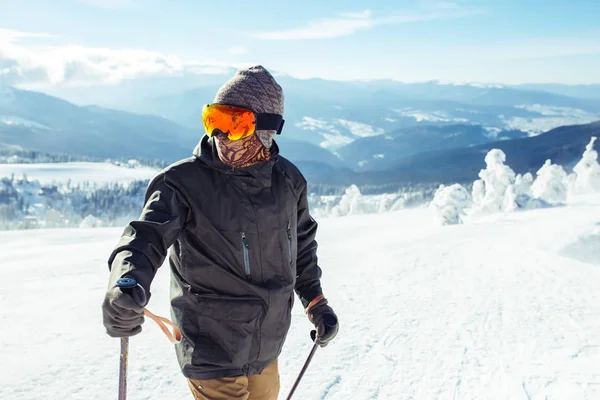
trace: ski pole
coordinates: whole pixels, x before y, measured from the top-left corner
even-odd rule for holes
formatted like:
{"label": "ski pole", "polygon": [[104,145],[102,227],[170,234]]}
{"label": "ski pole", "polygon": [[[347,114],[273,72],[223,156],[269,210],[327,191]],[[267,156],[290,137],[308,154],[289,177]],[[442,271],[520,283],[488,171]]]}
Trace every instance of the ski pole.
{"label": "ski pole", "polygon": [[[128,336],[121,338],[120,355],[119,382],[119,391],[118,400],[126,400],[127,388],[127,378],[128,360],[129,340]],[[144,308],[144,315],[154,320],[172,343],[178,343],[181,339],[181,331],[170,321],[163,317],[157,316]],[[137,281],[132,278],[122,278],[117,281],[115,285],[121,289],[124,293],[131,292],[132,289],[138,285]],[[173,333],[170,332],[166,325],[170,325],[173,329]]]}
{"label": "ski pole", "polygon": [[310,353],[301,371],[290,392],[286,400],[290,400],[292,397],[301,380],[311,361],[319,345],[315,343],[312,348]]}
{"label": "ski pole", "polygon": [[[127,377],[128,357],[129,337],[122,337],[120,343],[120,357],[119,380],[119,385],[118,400],[126,400],[127,390]],[[118,287],[124,292],[130,292],[137,285],[137,281],[134,279],[128,278],[125,278],[117,280],[116,285]]]}
{"label": "ski pole", "polygon": [[126,400],[127,388],[127,375],[128,353],[128,347],[129,341],[127,337],[123,337],[125,338],[121,338],[120,360],[119,377],[119,385],[118,400]]}

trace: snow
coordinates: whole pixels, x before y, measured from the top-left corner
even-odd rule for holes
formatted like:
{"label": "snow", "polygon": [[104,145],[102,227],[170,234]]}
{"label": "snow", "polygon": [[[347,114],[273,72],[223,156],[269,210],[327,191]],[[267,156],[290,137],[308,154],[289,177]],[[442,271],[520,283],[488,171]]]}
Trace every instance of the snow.
{"label": "snow", "polygon": [[447,112],[443,111],[428,111],[416,110],[412,108],[408,107],[406,108],[393,110],[404,117],[410,117],[414,118],[418,122],[450,122],[467,123],[470,121],[468,119],[450,116]]}
{"label": "snow", "polygon": [[412,117],[418,122],[430,121],[431,122],[446,122],[450,120],[446,114],[442,112],[437,111],[433,112],[427,112],[416,110],[411,109],[413,108],[406,108],[408,109],[395,110],[399,115],[406,117]]}
{"label": "snow", "polygon": [[[483,214],[494,213],[506,210],[513,207],[512,203],[506,201],[506,193],[510,186],[515,182],[516,176],[513,170],[508,166],[504,164],[506,160],[506,155],[502,150],[496,149],[491,149],[485,157],[486,169],[480,171],[479,176],[481,179],[474,184],[473,189],[474,211],[479,214]],[[509,194],[514,194],[511,188]]]}
{"label": "snow", "polygon": [[441,185],[435,193],[434,198],[430,204],[430,207],[435,210],[439,222],[443,225],[457,224],[462,223],[463,219],[466,214],[466,210],[470,207],[472,200],[471,196],[465,188],[459,184],[455,184],[450,186]]}
{"label": "snow", "polygon": [[360,190],[356,185],[352,185],[346,189],[344,194],[340,196],[325,196],[309,195],[309,204],[312,214],[319,218],[341,217],[351,215],[382,213],[392,211],[396,211],[404,208],[408,205],[425,204],[427,195],[426,190],[422,189],[410,190],[407,192],[390,193],[374,195],[363,195]]}
{"label": "snow", "polygon": [[[388,213],[319,220],[319,254],[325,292],[341,321],[339,336],[327,347],[318,350],[294,398],[308,400],[384,399],[397,400],[469,399],[594,400],[600,398],[600,253],[600,196],[589,196],[578,203],[562,207],[494,215],[471,224],[438,227],[432,209],[422,208]],[[107,282],[107,258],[123,230],[119,228],[98,228],[0,232],[0,310],[1,398],[14,400],[59,399],[102,400],[116,398],[120,342],[104,334],[100,306]],[[192,398],[177,365],[172,346],[152,321],[147,321],[141,334],[131,339],[129,363],[129,400],[171,399],[180,400]],[[293,325],[280,358],[281,396],[286,396],[310,350],[310,325],[297,300],[293,312]],[[168,317],[169,270],[166,265],[158,269],[149,310]]]}
{"label": "snow", "polygon": [[335,134],[325,133],[321,132],[320,134],[325,140],[320,143],[320,146],[326,149],[338,149],[344,146],[353,142],[353,139],[343,135],[339,134]]}
{"label": "snow", "polygon": [[154,168],[135,166],[135,168],[130,168],[116,165],[112,163],[80,162],[74,162],[72,163],[17,164],[0,164],[0,177],[9,177],[13,174],[18,177],[26,174],[29,179],[37,180],[42,184],[47,184],[71,181],[74,184],[86,182],[95,182],[98,184],[115,183],[113,182],[124,183],[136,180],[147,180],[152,178],[160,171]]}
{"label": "snow", "polygon": [[514,108],[525,110],[539,114],[539,117],[512,117],[508,118],[501,115],[500,118],[504,121],[505,129],[511,129],[520,130],[526,132],[531,136],[539,134],[561,126],[590,123],[595,121],[600,120],[600,114],[588,112],[584,110],[567,107],[559,107],[536,104],[518,105]]}
{"label": "snow", "polygon": [[[380,135],[386,132],[382,129],[371,125],[359,122],[342,119],[335,119],[330,122],[324,119],[309,117],[303,117],[301,122],[296,123],[296,126],[304,130],[313,131],[326,139],[320,143],[321,147],[328,149],[337,149],[352,142],[358,138]],[[344,134],[342,130],[348,131]]]}
{"label": "snow", "polygon": [[562,166],[553,164],[547,159],[543,166],[537,173],[537,178],[531,188],[533,196],[546,202],[552,204],[559,204],[564,202],[567,200],[568,190],[568,184],[567,175]]}
{"label": "snow", "polygon": [[359,137],[367,137],[380,135],[385,132],[383,129],[374,127],[368,124],[352,121],[342,119],[338,119],[337,123],[342,126],[349,130],[352,135]]}
{"label": "snow", "polygon": [[586,147],[581,159],[573,168],[574,173],[570,176],[571,187],[571,191],[577,194],[600,191],[600,165],[598,162],[598,152],[593,147],[597,138],[592,136],[590,141]]}
{"label": "snow", "polygon": [[347,144],[351,143],[353,139],[342,134],[336,126],[322,119],[309,117],[303,117],[302,121],[296,124],[296,126],[302,129],[316,132],[325,139],[320,145],[323,148],[332,150],[340,148]]}
{"label": "snow", "polygon": [[33,128],[46,129],[50,129],[49,127],[30,120],[26,119],[16,116],[12,116],[0,115],[0,123],[11,126],[24,126]]}

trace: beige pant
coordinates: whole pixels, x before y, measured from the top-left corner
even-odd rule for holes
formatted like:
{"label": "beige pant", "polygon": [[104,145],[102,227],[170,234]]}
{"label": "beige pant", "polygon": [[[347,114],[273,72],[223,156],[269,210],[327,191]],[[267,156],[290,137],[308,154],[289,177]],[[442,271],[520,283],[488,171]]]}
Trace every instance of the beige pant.
{"label": "beige pant", "polygon": [[278,369],[278,363],[277,360],[263,370],[261,374],[209,380],[204,380],[188,379],[188,383],[195,400],[277,400],[280,388],[280,379]]}

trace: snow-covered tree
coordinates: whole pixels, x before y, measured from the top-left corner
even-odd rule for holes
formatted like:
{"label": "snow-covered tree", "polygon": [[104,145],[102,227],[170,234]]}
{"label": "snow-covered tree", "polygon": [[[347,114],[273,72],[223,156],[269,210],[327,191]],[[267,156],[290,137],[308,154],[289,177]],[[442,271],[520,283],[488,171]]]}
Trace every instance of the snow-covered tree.
{"label": "snow-covered tree", "polygon": [[341,198],[340,203],[332,208],[332,215],[336,217],[349,215],[358,214],[362,213],[361,206],[362,195],[359,189],[356,185],[352,185],[346,189],[345,194]]}
{"label": "snow-covered tree", "polygon": [[515,211],[519,208],[517,191],[514,184],[509,184],[506,189],[502,206],[502,209],[506,212],[511,212]]}
{"label": "snow-covered tree", "polygon": [[436,219],[443,225],[459,224],[464,222],[465,211],[471,204],[472,200],[470,195],[466,189],[460,184],[453,184],[455,185],[447,186],[441,185],[435,193],[434,198],[430,204],[430,207],[435,211]]}
{"label": "snow-covered tree", "polygon": [[406,198],[402,196],[395,200],[390,209],[390,211],[398,211],[404,209],[406,206]]}
{"label": "snow-covered tree", "polygon": [[514,186],[515,192],[518,197],[524,195],[531,196],[531,188],[534,180],[532,174],[528,172],[524,175],[518,174],[515,179]]}
{"label": "snow-covered tree", "polygon": [[380,198],[378,207],[377,212],[380,213],[391,211],[392,208],[397,198],[397,195],[393,194],[383,194]]}
{"label": "snow-covered tree", "polygon": [[483,181],[481,180],[477,180],[473,183],[472,192],[472,200],[474,204],[478,204],[482,203],[485,196],[485,186]]}
{"label": "snow-covered tree", "polygon": [[567,198],[568,188],[567,175],[562,166],[551,163],[551,160],[546,160],[545,164],[542,167],[537,173],[537,177],[531,188],[533,197],[537,199],[540,199],[550,204],[554,204],[563,203]]}
{"label": "snow-covered tree", "polygon": [[79,226],[81,228],[94,228],[101,227],[102,225],[102,221],[92,215],[87,215],[82,221]]}
{"label": "snow-covered tree", "polygon": [[594,148],[594,144],[597,138],[598,137],[592,137],[584,152],[581,160],[577,163],[573,169],[574,173],[569,177],[570,187],[572,194],[581,194],[596,191],[600,191],[600,165],[598,162],[598,152]]}
{"label": "snow-covered tree", "polygon": [[[497,149],[493,149],[485,156],[486,169],[480,171],[479,175],[480,180],[474,182],[473,189],[473,197],[475,210],[480,213],[493,213],[505,211],[506,207],[513,210],[514,206],[505,200],[507,189],[516,182],[516,176],[513,170],[508,166],[504,164],[506,160],[506,154],[501,150]],[[516,192],[513,187],[511,197],[515,197]]]}

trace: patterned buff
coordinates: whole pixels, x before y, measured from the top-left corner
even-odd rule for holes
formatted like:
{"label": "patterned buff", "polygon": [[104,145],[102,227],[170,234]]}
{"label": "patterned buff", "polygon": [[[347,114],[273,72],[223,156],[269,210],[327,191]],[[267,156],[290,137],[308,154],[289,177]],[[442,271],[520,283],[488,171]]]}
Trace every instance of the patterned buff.
{"label": "patterned buff", "polygon": [[255,134],[247,138],[233,142],[223,135],[215,136],[215,140],[219,157],[221,161],[232,168],[240,168],[247,167],[262,161],[266,161],[270,160],[271,155],[269,150],[261,142],[258,136]]}

